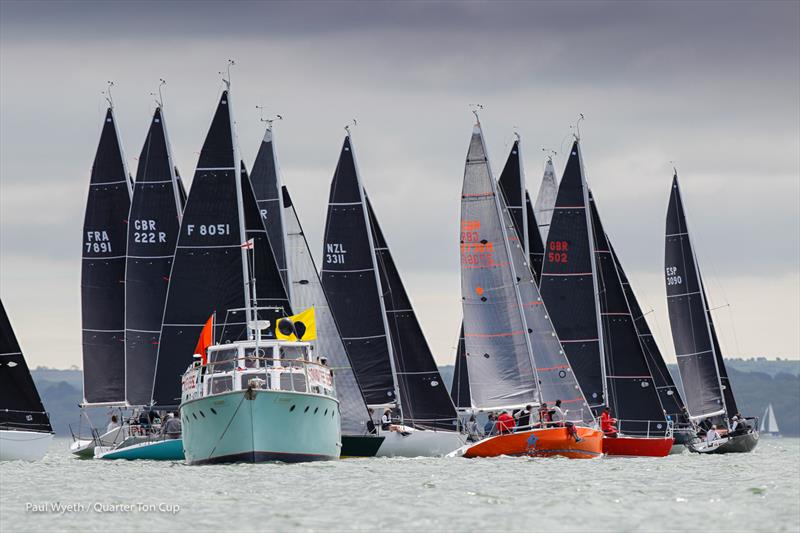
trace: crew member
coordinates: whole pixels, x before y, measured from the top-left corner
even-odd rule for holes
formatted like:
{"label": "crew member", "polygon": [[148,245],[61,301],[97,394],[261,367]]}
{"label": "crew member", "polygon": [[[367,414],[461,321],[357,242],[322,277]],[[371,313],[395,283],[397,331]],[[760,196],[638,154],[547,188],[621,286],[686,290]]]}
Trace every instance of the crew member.
{"label": "crew member", "polygon": [[517,427],[524,428],[530,426],[530,419],[532,407],[531,405],[526,405],[524,409],[519,412],[517,418]]}
{"label": "crew member", "polygon": [[611,417],[609,407],[604,408],[600,418],[601,425],[601,429],[606,437],[614,438],[617,437],[618,433],[617,429],[614,424],[618,421],[615,418]]}
{"label": "crew member", "polygon": [[112,415],[109,424],[108,424],[106,429],[106,433],[108,433],[120,427],[120,424],[116,415]]}
{"label": "crew member", "polygon": [[497,419],[496,427],[499,434],[504,434],[511,433],[515,426],[515,422],[513,417],[509,415],[507,411],[503,411]]}
{"label": "crew member", "polygon": [[391,409],[387,408],[384,413],[381,419],[381,429],[385,431],[389,430],[392,423],[391,413]]}
{"label": "crew member", "polygon": [[558,424],[554,425],[562,426],[566,420],[566,415],[565,411],[561,407],[562,403],[560,399],[556,400],[554,408],[552,410],[552,420]]}
{"label": "crew member", "polygon": [[170,439],[177,439],[181,438],[182,430],[182,423],[177,413],[167,413],[167,420],[162,425],[160,433]]}

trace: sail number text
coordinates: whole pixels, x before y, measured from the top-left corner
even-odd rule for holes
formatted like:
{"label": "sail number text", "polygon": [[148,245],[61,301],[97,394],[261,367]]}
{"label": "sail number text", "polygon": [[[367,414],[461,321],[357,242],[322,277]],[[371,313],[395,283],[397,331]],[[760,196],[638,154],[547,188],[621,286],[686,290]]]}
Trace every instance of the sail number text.
{"label": "sail number text", "polygon": [[486,267],[494,265],[494,248],[493,243],[481,238],[478,231],[481,226],[480,220],[463,220],[461,226],[461,264],[470,267]]}
{"label": "sail number text", "polygon": [[568,241],[550,241],[548,244],[548,256],[547,261],[553,263],[568,263]]}
{"label": "sail number text", "polygon": [[166,243],[166,233],[162,231],[157,231],[156,220],[144,220],[136,219],[134,222],[134,243]]}
{"label": "sail number text", "polygon": [[203,236],[230,235],[230,224],[202,224],[198,225],[192,224],[187,224],[187,235],[191,235],[196,232]]}
{"label": "sail number text", "polygon": [[347,252],[341,243],[327,243],[326,246],[325,262],[328,264],[344,264]]}
{"label": "sail number text", "polygon": [[677,285],[682,284],[682,276],[678,275],[678,268],[674,266],[670,266],[665,268],[666,276],[666,282],[668,286]]}
{"label": "sail number text", "polygon": [[104,253],[110,253],[112,250],[110,239],[107,231],[104,230],[100,231],[86,231],[86,240],[85,244],[86,248],[85,252]]}

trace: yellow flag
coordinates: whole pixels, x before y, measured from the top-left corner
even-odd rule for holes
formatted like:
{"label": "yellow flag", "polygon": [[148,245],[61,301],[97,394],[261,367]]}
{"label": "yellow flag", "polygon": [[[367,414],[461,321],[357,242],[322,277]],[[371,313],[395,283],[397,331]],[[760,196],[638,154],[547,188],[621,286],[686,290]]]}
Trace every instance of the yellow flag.
{"label": "yellow flag", "polygon": [[298,340],[309,341],[316,339],[316,333],[315,312],[313,307],[312,307],[300,313],[289,317],[279,319],[277,325],[275,332],[277,339],[294,341]]}

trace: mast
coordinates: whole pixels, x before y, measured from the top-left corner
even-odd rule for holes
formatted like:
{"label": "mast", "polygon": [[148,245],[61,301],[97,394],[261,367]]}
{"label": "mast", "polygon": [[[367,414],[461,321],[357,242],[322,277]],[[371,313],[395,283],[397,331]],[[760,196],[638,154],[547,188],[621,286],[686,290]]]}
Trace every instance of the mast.
{"label": "mast", "polygon": [[274,122],[283,118],[279,115],[274,118],[261,118],[262,122],[266,123],[266,128],[255,159],[250,176],[251,183],[275,258],[277,262],[281,277],[291,301],[294,288],[290,271],[287,267],[288,261],[286,246],[286,218],[284,198],[281,193],[282,181],[275,143]]}
{"label": "mast", "polygon": [[234,171],[235,179],[240,241],[240,249],[242,257],[242,271],[244,287],[244,298],[246,318],[245,323],[245,330],[249,340],[252,334],[249,322],[254,321],[252,306],[255,302],[257,306],[254,278],[251,278],[249,259],[247,229],[245,221],[242,183],[241,162],[234,118],[231,94],[230,67],[234,65],[233,61],[229,59],[228,70],[228,79],[223,78],[227,91],[228,109],[233,145]]}
{"label": "mast", "polygon": [[[511,270],[514,292],[517,303],[517,310],[525,332],[524,336],[528,355],[535,381],[534,389],[540,404],[542,403],[541,392],[539,385],[540,382],[534,356],[529,333],[530,329],[523,311],[523,303],[519,288],[520,276],[517,274],[513,259],[511,259],[511,246],[508,234],[508,228],[503,215],[504,210],[501,201],[496,181],[492,177],[491,167],[487,156],[485,161],[489,174],[495,201],[494,202],[498,217],[502,221],[500,225],[505,246],[509,253],[509,266]],[[473,111],[477,122],[476,127],[480,132],[480,138],[484,155],[488,154],[477,111]],[[525,214],[526,210],[523,204],[522,208],[523,218],[524,243],[527,243],[527,218]],[[525,193],[524,178],[521,173],[520,178],[521,195],[523,199]],[[527,251],[527,244],[523,244],[525,261],[529,262],[529,255]],[[510,225],[513,227],[513,220]]]}
{"label": "mast", "polygon": [[587,226],[592,280],[594,292],[594,300],[597,325],[602,381],[604,404],[609,406],[607,375],[605,351],[604,332],[602,325],[602,319],[599,299],[600,295],[599,286],[597,277],[598,273],[594,237],[594,230],[591,215],[591,209],[589,201],[589,193],[586,181],[585,169],[581,153],[579,135],[576,135],[575,139],[582,183],[582,190],[584,199],[586,222]]}
{"label": "mast", "polygon": [[522,227],[521,235],[525,256],[529,262],[531,252],[530,247],[528,215],[526,201],[527,194],[526,183],[523,164],[522,164],[521,141],[521,137],[519,133],[515,132],[517,139],[517,145],[519,174],[520,178],[519,182],[521,203]]}
{"label": "mast", "polygon": [[378,292],[381,315],[387,342],[387,346],[394,390],[394,397],[401,419],[401,423],[403,423],[404,417],[397,376],[397,371],[394,350],[386,312],[386,307],[384,299],[385,293],[381,281],[377,261],[372,224],[371,224],[367,210],[367,204],[356,156],[349,124],[345,128],[351,147],[351,153],[355,169],[355,175],[358,186],[367,233],[368,244]]}

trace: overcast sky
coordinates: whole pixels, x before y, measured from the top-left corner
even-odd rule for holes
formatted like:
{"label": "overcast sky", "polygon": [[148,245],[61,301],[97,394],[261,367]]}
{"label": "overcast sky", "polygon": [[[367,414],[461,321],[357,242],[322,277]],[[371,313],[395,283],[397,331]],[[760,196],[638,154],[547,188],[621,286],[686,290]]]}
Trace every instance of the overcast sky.
{"label": "overcast sky", "polygon": [[543,172],[543,147],[557,150],[556,173],[563,171],[571,124],[583,112],[581,129],[587,173],[606,228],[635,287],[668,360],[674,360],[662,277],[664,220],[671,178],[671,161],[676,161],[695,243],[727,356],[800,357],[800,3],[651,2],[293,3],[20,3],[0,1],[0,292],[31,366],[80,367],[80,298],[81,230],[90,170],[103,118],[105,81],[114,80],[114,100],[129,167],[134,170],[154,106],[150,94],[163,76],[169,133],[181,174],[191,176],[221,88],[219,72],[234,57],[233,96],[242,153],[250,167],[263,132],[256,104],[286,117],[276,128],[280,163],[314,252],[319,257],[330,180],[347,122],[356,117],[355,148],[364,182],[438,363],[452,363],[460,316],[458,226],[464,160],[472,126],[469,104],[480,103],[493,170],[501,170],[516,126],[520,131],[529,190],[535,195]]}

